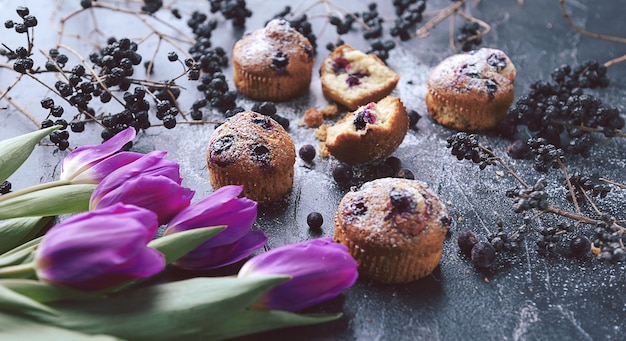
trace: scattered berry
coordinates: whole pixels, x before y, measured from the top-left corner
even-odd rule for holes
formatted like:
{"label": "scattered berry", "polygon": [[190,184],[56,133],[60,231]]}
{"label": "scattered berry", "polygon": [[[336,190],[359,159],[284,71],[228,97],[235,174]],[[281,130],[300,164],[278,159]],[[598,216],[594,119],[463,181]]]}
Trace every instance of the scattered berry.
{"label": "scattered berry", "polygon": [[474,263],[477,267],[483,268],[487,268],[491,266],[495,262],[496,256],[496,252],[494,248],[490,243],[486,242],[478,242],[472,247],[471,254],[471,258]]}
{"label": "scattered berry", "polygon": [[319,230],[321,227],[323,223],[323,217],[321,213],[317,212],[312,212],[307,215],[307,223],[310,229],[315,230]]}
{"label": "scattered berry", "polygon": [[316,155],[316,151],[314,146],[310,144],[306,144],[302,146],[301,147],[298,153],[300,158],[304,161],[308,163],[312,162]]}

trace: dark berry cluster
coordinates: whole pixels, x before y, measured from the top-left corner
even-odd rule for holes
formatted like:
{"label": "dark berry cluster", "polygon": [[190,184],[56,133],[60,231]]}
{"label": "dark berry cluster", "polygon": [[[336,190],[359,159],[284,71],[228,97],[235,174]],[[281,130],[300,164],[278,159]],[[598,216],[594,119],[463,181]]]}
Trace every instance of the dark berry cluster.
{"label": "dark berry cluster", "polygon": [[417,23],[421,22],[423,18],[423,13],[426,7],[426,2],[422,0],[392,0],[396,11],[396,18],[393,26],[390,30],[390,34],[395,37],[399,37],[402,41],[411,40],[412,34],[415,30]]}
{"label": "dark berry cluster", "polygon": [[344,14],[343,19],[338,16],[334,15],[329,16],[329,23],[336,27],[336,31],[338,35],[342,35],[347,33],[350,31],[355,20],[354,16],[357,14]]}
{"label": "dark berry cluster", "polygon": [[508,233],[504,231],[504,227],[503,222],[499,220],[496,224],[498,229],[496,233],[494,233],[488,236],[488,240],[497,252],[515,252],[520,250],[523,239],[526,231],[526,227],[522,226],[517,229],[512,233]]}
{"label": "dark berry cluster", "polygon": [[16,22],[12,20],[7,20],[4,24],[5,28],[10,29],[14,29],[18,33],[27,33],[28,29],[37,26],[38,22],[37,18],[33,15],[31,15],[28,7],[22,6],[18,6],[16,9],[17,14],[19,15],[23,22]]}
{"label": "dark berry cluster", "polygon": [[[32,58],[30,58],[32,45],[32,40],[28,40],[29,47],[17,47],[14,51],[10,49],[6,50],[2,49],[1,54],[6,56],[10,60],[15,60],[13,68],[16,72],[24,74],[33,68],[34,62]],[[6,29],[13,29],[18,33],[26,33],[29,28],[34,28],[38,23],[37,18],[30,14],[28,7],[18,6],[15,10],[22,20],[22,22],[15,22],[12,20],[5,21],[4,25]]]}
{"label": "dark berry cluster", "polygon": [[246,6],[246,0],[209,0],[211,13],[221,12],[224,17],[225,18],[232,21],[233,26],[240,28],[243,28],[245,25],[246,19],[252,15],[252,11],[249,10]]}
{"label": "dark berry cluster", "polygon": [[269,117],[271,118],[281,125],[284,129],[288,129],[290,124],[288,119],[278,114],[277,115],[277,110],[276,105],[272,102],[257,102],[252,106],[251,111],[253,111]]}
{"label": "dark berry cluster", "polygon": [[625,124],[625,120],[621,117],[618,109],[604,106],[598,98],[584,93],[582,89],[589,88],[606,87],[609,83],[606,73],[606,67],[594,61],[589,61],[573,69],[567,65],[563,65],[552,72],[552,82],[539,81],[532,84],[529,93],[520,97],[510,108],[508,112],[508,117],[501,129],[508,131],[507,127],[511,125],[526,125],[531,132],[570,154],[579,154],[584,157],[589,156],[589,149],[594,145],[593,132],[598,131],[609,137],[614,137]]}
{"label": "dark berry cluster", "polygon": [[138,44],[127,38],[117,39],[112,37],[107,40],[107,45],[98,51],[89,55],[89,60],[99,68],[99,76],[107,87],[117,86],[122,90],[126,90],[130,87],[131,81],[130,77],[134,74],[133,66],[141,64],[142,56],[137,52]]}
{"label": "dark berry cluster", "polygon": [[307,38],[311,44],[314,54],[317,49],[317,36],[313,33],[312,26],[306,14],[304,14],[296,18],[290,18],[291,14],[292,15],[290,6],[286,6],[282,11],[273,16],[273,19],[283,19],[288,21],[293,28]]}
{"label": "dark berry cluster", "polygon": [[68,125],[67,121],[65,119],[59,118],[63,115],[64,111],[63,107],[59,105],[55,105],[54,101],[51,97],[47,97],[42,99],[40,103],[43,109],[48,109],[49,111],[48,118],[47,118],[41,122],[41,127],[44,128],[50,127],[56,125],[60,125],[61,129],[55,131],[50,134],[50,140],[61,150],[66,150],[69,146],[69,133],[65,130]]}
{"label": "dark berry cluster", "polygon": [[388,40],[384,41],[377,39],[371,42],[371,49],[365,53],[371,54],[369,53],[374,54],[382,60],[385,61],[389,58],[389,51],[395,48],[396,44],[393,40]]}
{"label": "dark berry cluster", "polygon": [[534,186],[529,188],[523,187],[517,187],[506,191],[506,196],[514,199],[514,203],[513,208],[516,213],[521,213],[531,209],[536,209],[542,211],[548,208],[549,205],[548,200],[548,196],[544,189],[547,184],[547,182],[543,177],[536,182]]}
{"label": "dark berry cluster", "polygon": [[474,49],[482,43],[482,38],[480,34],[480,26],[477,22],[471,21],[470,22],[466,22],[459,28],[459,33],[456,37],[457,43],[461,44],[462,51],[470,51]]}
{"label": "dark berry cluster", "polygon": [[[584,201],[585,197],[585,194],[592,197],[596,197],[605,198],[611,190],[611,186],[600,181],[597,173],[586,175],[585,176],[578,172],[569,177],[569,181],[572,186],[575,196],[578,202]],[[567,199],[572,201],[571,195],[568,191]],[[563,183],[567,186],[567,181]]]}
{"label": "dark berry cluster", "polygon": [[480,146],[476,134],[470,134],[463,132],[458,132],[451,136],[447,140],[447,148],[451,148],[451,153],[456,156],[458,160],[464,160],[462,159],[470,160],[475,163],[478,163],[481,170],[485,168],[489,165],[494,165],[496,162],[489,148],[487,147]]}
{"label": "dark berry cluster", "polygon": [[[195,10],[187,23],[195,35],[196,43],[188,50],[193,59],[185,61],[186,66],[191,69],[187,72],[192,80],[196,77],[196,73],[200,80],[197,89],[203,93],[204,98],[195,102],[192,107],[192,119],[201,119],[202,115],[200,109],[206,105],[210,105],[224,113],[236,107],[237,92],[230,90],[223,70],[228,64],[228,58],[225,50],[221,47],[212,48],[211,39],[212,32],[216,27],[218,23],[214,20],[209,20],[205,14]],[[200,77],[200,70],[203,74]]]}
{"label": "dark berry cluster", "polygon": [[368,5],[368,10],[359,15],[367,27],[363,33],[363,37],[366,39],[372,39],[381,37],[383,33],[383,29],[382,24],[384,20],[379,16],[379,12],[377,10],[377,5],[374,1]]}
{"label": "dark berry cluster", "polygon": [[[543,256],[559,255],[559,253],[563,253],[559,246],[564,238],[563,237],[568,233],[573,231],[575,227],[573,224],[559,223],[554,226],[541,226],[537,229],[539,236],[536,242],[538,253]],[[590,250],[584,250],[583,245],[576,245],[572,248],[570,242],[570,248],[573,254],[580,257]]]}
{"label": "dark berry cluster", "polygon": [[615,218],[608,216],[604,216],[602,221],[598,223],[594,230],[595,236],[593,239],[593,245],[595,249],[594,253],[597,254],[597,259],[604,261],[614,261],[614,262],[626,260],[626,253],[624,248],[624,244],[626,241],[626,235],[615,226]]}
{"label": "dark berry cluster", "polygon": [[[114,136],[121,131],[129,127],[133,127],[137,130],[150,128],[151,124],[149,120],[148,112],[150,108],[149,102],[145,99],[146,91],[140,87],[135,87],[133,92],[126,91],[123,95],[124,105],[124,110],[118,113],[103,117],[101,121],[105,129],[102,131],[101,136],[103,140],[107,140]],[[161,118],[164,122],[165,126],[165,118]],[[159,118],[158,113],[156,118]]]}
{"label": "dark berry cluster", "polygon": [[459,233],[457,240],[459,247],[464,254],[471,257],[472,262],[479,268],[488,268],[496,261],[496,251],[491,243],[484,241],[479,241],[475,233],[468,230],[466,230]]}
{"label": "dark berry cluster", "polygon": [[539,172],[547,172],[551,168],[559,168],[564,162],[564,151],[547,142],[544,138],[530,138],[527,142],[531,152],[534,154],[534,159],[533,168]]}

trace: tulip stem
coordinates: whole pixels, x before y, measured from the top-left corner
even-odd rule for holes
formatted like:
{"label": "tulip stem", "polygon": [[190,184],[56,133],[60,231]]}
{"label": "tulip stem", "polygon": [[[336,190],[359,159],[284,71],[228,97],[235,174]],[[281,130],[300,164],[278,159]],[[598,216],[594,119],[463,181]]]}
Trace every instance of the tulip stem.
{"label": "tulip stem", "polygon": [[29,263],[10,266],[0,268],[0,278],[31,278],[35,277],[35,272],[34,263]]}
{"label": "tulip stem", "polygon": [[16,197],[26,194],[50,188],[63,186],[72,184],[70,180],[58,180],[57,181],[53,181],[32,186],[12,192],[5,194],[0,196],[0,202]]}

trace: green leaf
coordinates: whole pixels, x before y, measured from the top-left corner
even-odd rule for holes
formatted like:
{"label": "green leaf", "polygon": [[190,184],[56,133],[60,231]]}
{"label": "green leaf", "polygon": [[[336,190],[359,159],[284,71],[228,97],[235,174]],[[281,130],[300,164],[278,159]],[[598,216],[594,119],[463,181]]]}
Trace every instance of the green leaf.
{"label": "green leaf", "polygon": [[248,335],[271,330],[290,327],[310,325],[323,323],[339,319],[342,315],[341,313],[331,314],[297,314],[285,311],[275,310],[245,310],[238,313],[227,320],[212,328],[207,328],[198,335],[201,339],[216,340],[228,339],[240,336]]}
{"label": "green leaf", "polygon": [[30,241],[26,242],[21,245],[16,247],[13,249],[8,251],[3,254],[2,253],[2,257],[11,255],[22,252],[25,250],[34,250],[39,244],[44,237],[45,236],[41,236],[39,237],[34,239]]}
{"label": "green leaf", "polygon": [[88,211],[90,196],[97,185],[93,184],[75,184],[49,188],[29,193],[8,199],[0,202],[0,220],[5,219],[22,217],[43,216],[51,216]]}
{"label": "green leaf", "polygon": [[39,341],[43,339],[48,340],[79,341],[109,341],[120,340],[111,336],[103,335],[90,335],[41,323],[32,320],[24,316],[0,313],[0,329],[1,333],[0,340]]}
{"label": "green leaf", "polygon": [[32,239],[53,217],[27,217],[25,218],[20,218],[8,219],[0,221],[0,255]]}
{"label": "green leaf", "polygon": [[62,127],[59,124],[48,128],[39,130],[1,141],[0,142],[0,183],[4,182],[11,175],[23,164],[33,151],[35,146],[46,136],[50,134],[53,131]]}
{"label": "green leaf", "polygon": [[5,311],[19,312],[19,313],[37,316],[42,315],[56,315],[56,312],[51,308],[26,296],[20,294],[4,286],[0,286],[0,310]]}
{"label": "green leaf", "polygon": [[34,256],[34,251],[36,247],[31,247],[33,248],[23,250],[15,253],[0,256],[0,268],[4,267],[9,266],[27,263],[27,262],[31,261]]}
{"label": "green leaf", "polygon": [[196,334],[208,328],[214,328],[247,307],[264,293],[289,278],[285,276],[267,276],[251,278],[223,277],[198,278],[144,287],[139,287],[119,293],[105,300],[73,303],[69,302],[53,303],[49,305],[60,313],[59,317],[45,317],[46,322],[57,326],[91,334],[105,334],[131,340],[145,339],[150,340],[170,340]]}
{"label": "green leaf", "polygon": [[36,280],[26,279],[9,278],[7,279],[0,279],[0,285],[13,291],[19,294],[41,303],[49,303],[62,301],[91,300],[105,297],[103,295],[96,293],[85,292],[57,285],[45,283]]}
{"label": "green leaf", "polygon": [[148,246],[159,251],[165,255],[166,264],[170,264],[186,254],[215,235],[224,230],[227,226],[217,226],[211,227],[199,228],[175,233],[164,236],[151,241]]}

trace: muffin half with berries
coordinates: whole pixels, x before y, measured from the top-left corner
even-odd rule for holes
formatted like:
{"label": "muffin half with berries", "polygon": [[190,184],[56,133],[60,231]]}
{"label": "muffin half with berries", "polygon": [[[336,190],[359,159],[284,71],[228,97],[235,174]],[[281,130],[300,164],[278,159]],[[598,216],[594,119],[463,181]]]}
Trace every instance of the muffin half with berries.
{"label": "muffin half with berries", "polygon": [[292,27],[287,20],[275,19],[269,22],[265,28],[246,33],[243,38],[235,43],[232,54],[232,61],[234,73],[234,83],[239,92],[245,96],[258,101],[286,101],[306,93],[310,85],[314,60],[313,48],[308,39]]}
{"label": "muffin half with berries", "polygon": [[388,96],[377,102],[371,102],[348,114],[335,124],[326,129],[325,146],[329,153],[342,162],[353,164],[361,164],[383,159],[393,153],[402,142],[409,128],[409,118],[405,107],[400,99],[396,97]]}
{"label": "muffin half with berries", "polygon": [[451,219],[445,206],[426,184],[416,180],[393,178],[381,178],[364,184],[360,189],[348,192],[340,202],[334,219],[335,225],[334,240],[348,247],[350,253],[359,264],[359,274],[382,283],[404,283],[414,281],[429,275],[438,265],[442,255],[444,239],[451,223]]}
{"label": "muffin half with berries", "polygon": [[330,99],[352,110],[370,102],[375,102],[389,95],[395,88],[400,78],[398,74],[391,69],[379,58],[374,54],[366,54],[345,44],[336,48],[322,63],[320,70],[320,76],[323,94]]}
{"label": "muffin half with berries", "polygon": [[244,185],[242,195],[263,204],[279,201],[287,196],[291,191],[294,178],[295,146],[291,137],[280,124],[269,117],[250,111],[246,111],[237,114],[218,127],[210,137],[206,154],[207,165],[209,172],[211,186],[216,189],[226,185]]}

